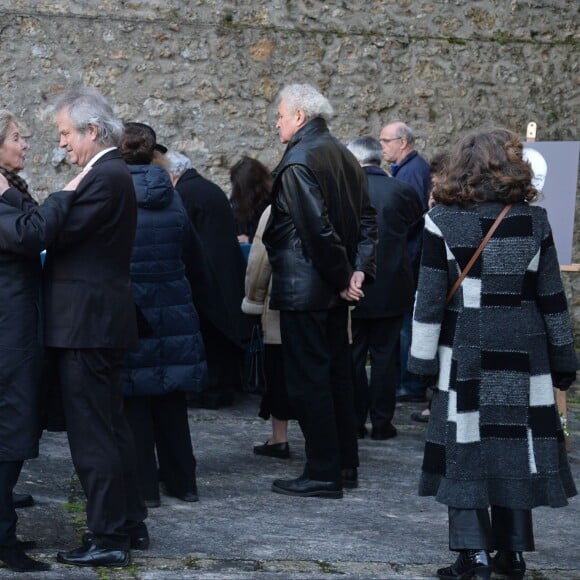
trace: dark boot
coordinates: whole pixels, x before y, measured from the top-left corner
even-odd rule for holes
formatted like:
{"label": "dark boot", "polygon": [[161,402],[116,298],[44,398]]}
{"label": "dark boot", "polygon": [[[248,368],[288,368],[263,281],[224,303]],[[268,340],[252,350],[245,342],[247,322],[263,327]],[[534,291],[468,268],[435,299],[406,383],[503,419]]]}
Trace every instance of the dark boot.
{"label": "dark boot", "polygon": [[484,550],[464,549],[466,550],[460,550],[459,555],[455,563],[448,567],[442,568],[437,570],[437,574],[440,579],[449,579],[468,580],[475,577],[485,580],[489,580],[491,574],[491,570],[489,554]]}
{"label": "dark boot", "polygon": [[523,557],[522,552],[506,551],[498,551],[493,560],[493,569],[495,573],[510,577],[510,580],[520,580],[524,577],[526,569],[526,565]]}
{"label": "dark boot", "polygon": [[353,489],[358,487],[358,477],[357,468],[343,468],[341,471],[343,486],[344,488]]}
{"label": "dark boot", "polygon": [[0,561],[4,562],[9,569],[16,572],[35,572],[46,571],[50,569],[50,565],[46,563],[35,560],[27,556],[19,545],[8,547],[0,547]]}
{"label": "dark boot", "polygon": [[13,504],[15,508],[22,508],[29,507],[34,505],[34,499],[32,495],[25,493],[21,493],[13,492],[12,494]]}

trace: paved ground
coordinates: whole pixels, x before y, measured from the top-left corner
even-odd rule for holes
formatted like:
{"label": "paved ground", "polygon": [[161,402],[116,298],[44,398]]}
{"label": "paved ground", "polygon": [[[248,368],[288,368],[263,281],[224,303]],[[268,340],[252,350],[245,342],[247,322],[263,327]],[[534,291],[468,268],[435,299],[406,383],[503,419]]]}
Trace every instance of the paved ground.
{"label": "paved ground", "polygon": [[[425,427],[409,420],[410,411],[421,409],[421,404],[400,404],[395,420],[400,436],[384,443],[367,439],[360,441],[360,488],[346,492],[343,500],[293,498],[270,492],[273,478],[300,475],[304,460],[302,440],[297,424],[291,426],[290,442],[292,455],[290,461],[253,456],[252,445],[263,442],[269,434],[269,424],[256,417],[258,400],[251,396],[222,411],[190,410],[192,437],[198,462],[199,503],[188,504],[163,496],[161,507],[151,510],[148,522],[152,540],[150,551],[133,553],[133,566],[123,569],[79,569],[55,563],[55,551],[76,547],[83,528],[84,514],[64,434],[48,433],[43,438],[40,458],[25,465],[17,490],[33,493],[37,505],[20,511],[19,534],[26,539],[36,539],[40,546],[30,554],[53,564],[51,571],[36,575],[16,574],[0,568],[0,578],[101,579],[179,580],[188,578],[215,579],[308,579],[321,578],[362,579],[433,578],[435,568],[453,561],[447,546],[447,509],[430,498],[418,498],[416,491]],[[580,578],[579,538],[580,500],[574,497],[567,508],[555,510],[541,508],[534,511],[537,552],[527,555],[529,578],[536,580],[570,580]],[[577,387],[572,396],[570,427],[572,434],[571,462],[576,480],[580,484],[580,398]]]}

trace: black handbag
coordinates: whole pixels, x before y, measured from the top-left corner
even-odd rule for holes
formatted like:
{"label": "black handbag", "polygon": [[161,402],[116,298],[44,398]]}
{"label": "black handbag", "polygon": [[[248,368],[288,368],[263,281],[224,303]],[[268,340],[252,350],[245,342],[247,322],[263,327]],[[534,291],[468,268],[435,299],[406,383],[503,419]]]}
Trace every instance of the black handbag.
{"label": "black handbag", "polygon": [[264,347],[262,329],[260,322],[256,322],[253,327],[249,344],[248,353],[249,357],[247,377],[244,386],[244,392],[251,394],[255,394],[260,395],[264,394],[265,390],[264,357]]}

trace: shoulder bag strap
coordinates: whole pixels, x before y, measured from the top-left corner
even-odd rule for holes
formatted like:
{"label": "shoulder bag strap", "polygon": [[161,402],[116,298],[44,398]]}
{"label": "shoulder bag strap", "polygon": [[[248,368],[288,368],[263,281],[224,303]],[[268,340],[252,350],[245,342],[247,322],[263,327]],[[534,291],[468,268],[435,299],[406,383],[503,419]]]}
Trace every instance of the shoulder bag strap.
{"label": "shoulder bag strap", "polygon": [[458,289],[480,255],[500,223],[511,208],[513,204],[505,205],[479,246],[455,283],[448,293],[446,300],[446,305],[450,302]]}

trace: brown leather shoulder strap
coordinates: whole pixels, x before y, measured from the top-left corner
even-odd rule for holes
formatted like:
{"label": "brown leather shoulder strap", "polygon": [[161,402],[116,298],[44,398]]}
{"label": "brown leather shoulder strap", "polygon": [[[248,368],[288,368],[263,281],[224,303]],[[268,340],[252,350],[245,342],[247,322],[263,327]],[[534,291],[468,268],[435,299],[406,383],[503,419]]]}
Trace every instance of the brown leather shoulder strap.
{"label": "brown leather shoulder strap", "polygon": [[507,204],[500,213],[477,249],[457,280],[449,292],[446,299],[446,305],[450,302],[458,289],[482,252],[490,239],[505,216],[511,208],[513,204]]}

